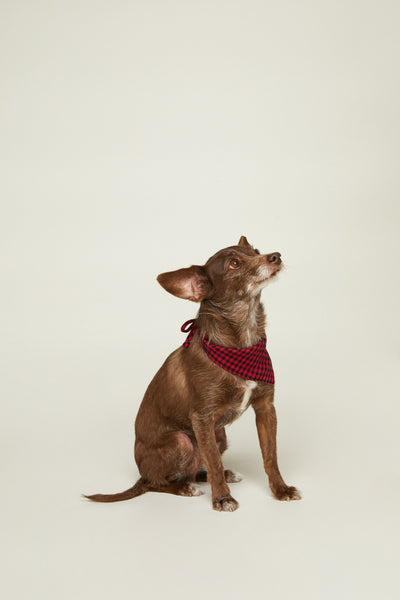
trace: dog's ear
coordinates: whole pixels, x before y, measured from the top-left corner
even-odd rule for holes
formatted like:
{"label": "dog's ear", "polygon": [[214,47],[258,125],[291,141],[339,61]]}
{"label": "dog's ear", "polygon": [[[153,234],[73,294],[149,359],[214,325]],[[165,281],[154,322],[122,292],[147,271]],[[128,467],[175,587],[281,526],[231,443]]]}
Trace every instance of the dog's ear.
{"label": "dog's ear", "polygon": [[251,247],[251,244],[250,244],[245,236],[241,236],[240,240],[239,241],[238,246],[245,247]]}
{"label": "dog's ear", "polygon": [[170,293],[180,298],[190,300],[194,302],[200,302],[206,298],[210,293],[212,289],[212,285],[205,271],[204,267],[198,266],[192,266],[190,267],[164,273],[158,275],[157,280],[164,289]]}

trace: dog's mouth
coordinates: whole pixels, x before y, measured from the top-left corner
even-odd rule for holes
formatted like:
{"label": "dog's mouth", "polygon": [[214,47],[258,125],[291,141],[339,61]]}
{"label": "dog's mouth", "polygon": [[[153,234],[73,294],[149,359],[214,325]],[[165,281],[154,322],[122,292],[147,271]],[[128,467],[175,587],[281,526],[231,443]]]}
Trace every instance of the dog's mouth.
{"label": "dog's mouth", "polygon": [[284,263],[279,258],[279,263],[276,264],[273,272],[270,277],[276,276],[282,269],[284,267]]}
{"label": "dog's mouth", "polygon": [[272,268],[273,270],[268,276],[261,279],[257,281],[257,284],[261,284],[266,282],[278,275],[278,274],[282,269],[284,265],[282,261],[280,261],[279,264],[274,265],[269,267],[270,269]]}
{"label": "dog's mouth", "polygon": [[273,277],[277,276],[280,271],[282,267],[282,263],[277,269],[276,267],[276,271],[275,269],[271,274],[269,278],[273,278]]}

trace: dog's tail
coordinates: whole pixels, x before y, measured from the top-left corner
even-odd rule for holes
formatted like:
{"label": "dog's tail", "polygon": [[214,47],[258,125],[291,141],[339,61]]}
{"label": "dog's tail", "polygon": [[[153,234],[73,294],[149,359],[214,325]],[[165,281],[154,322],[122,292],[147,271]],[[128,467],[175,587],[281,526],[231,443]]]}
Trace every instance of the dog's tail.
{"label": "dog's tail", "polygon": [[83,497],[96,502],[114,502],[126,500],[134,498],[143,494],[150,490],[150,488],[141,477],[132,487],[122,492],[114,494],[96,494],[88,496],[89,495],[83,495]]}

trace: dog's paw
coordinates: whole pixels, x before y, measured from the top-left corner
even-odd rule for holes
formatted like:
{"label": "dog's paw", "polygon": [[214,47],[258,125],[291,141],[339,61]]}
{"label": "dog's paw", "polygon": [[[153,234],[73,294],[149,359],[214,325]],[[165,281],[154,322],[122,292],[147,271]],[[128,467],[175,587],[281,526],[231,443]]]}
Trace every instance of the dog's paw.
{"label": "dog's paw", "polygon": [[232,471],[233,470],[226,470],[225,473],[225,478],[227,483],[234,483],[242,481],[243,479],[242,475],[240,473]]}
{"label": "dog's paw", "polygon": [[222,512],[220,511],[228,512],[232,512],[238,509],[239,504],[232,496],[228,495],[221,498],[213,499],[213,509]]}
{"label": "dog's paw", "polygon": [[299,491],[295,487],[291,486],[285,486],[273,491],[273,493],[276,499],[281,501],[285,501],[300,500],[302,497]]}
{"label": "dog's paw", "polygon": [[194,483],[187,483],[182,489],[179,493],[179,495],[191,497],[204,495],[204,493],[199,486]]}

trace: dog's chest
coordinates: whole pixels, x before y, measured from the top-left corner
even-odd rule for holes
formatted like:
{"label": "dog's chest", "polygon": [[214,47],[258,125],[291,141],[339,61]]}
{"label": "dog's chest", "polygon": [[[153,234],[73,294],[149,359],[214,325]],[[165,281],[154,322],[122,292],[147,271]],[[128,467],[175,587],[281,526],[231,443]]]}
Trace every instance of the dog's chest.
{"label": "dog's chest", "polygon": [[257,382],[248,380],[244,389],[242,399],[241,397],[241,402],[238,408],[238,416],[240,416],[246,409],[250,400],[253,391],[257,386]]}
{"label": "dog's chest", "polygon": [[226,402],[222,405],[216,420],[216,427],[220,427],[228,425],[240,417],[249,405],[253,393],[258,386],[258,382],[247,380],[241,384],[239,389],[234,393],[229,394],[226,398]]}

